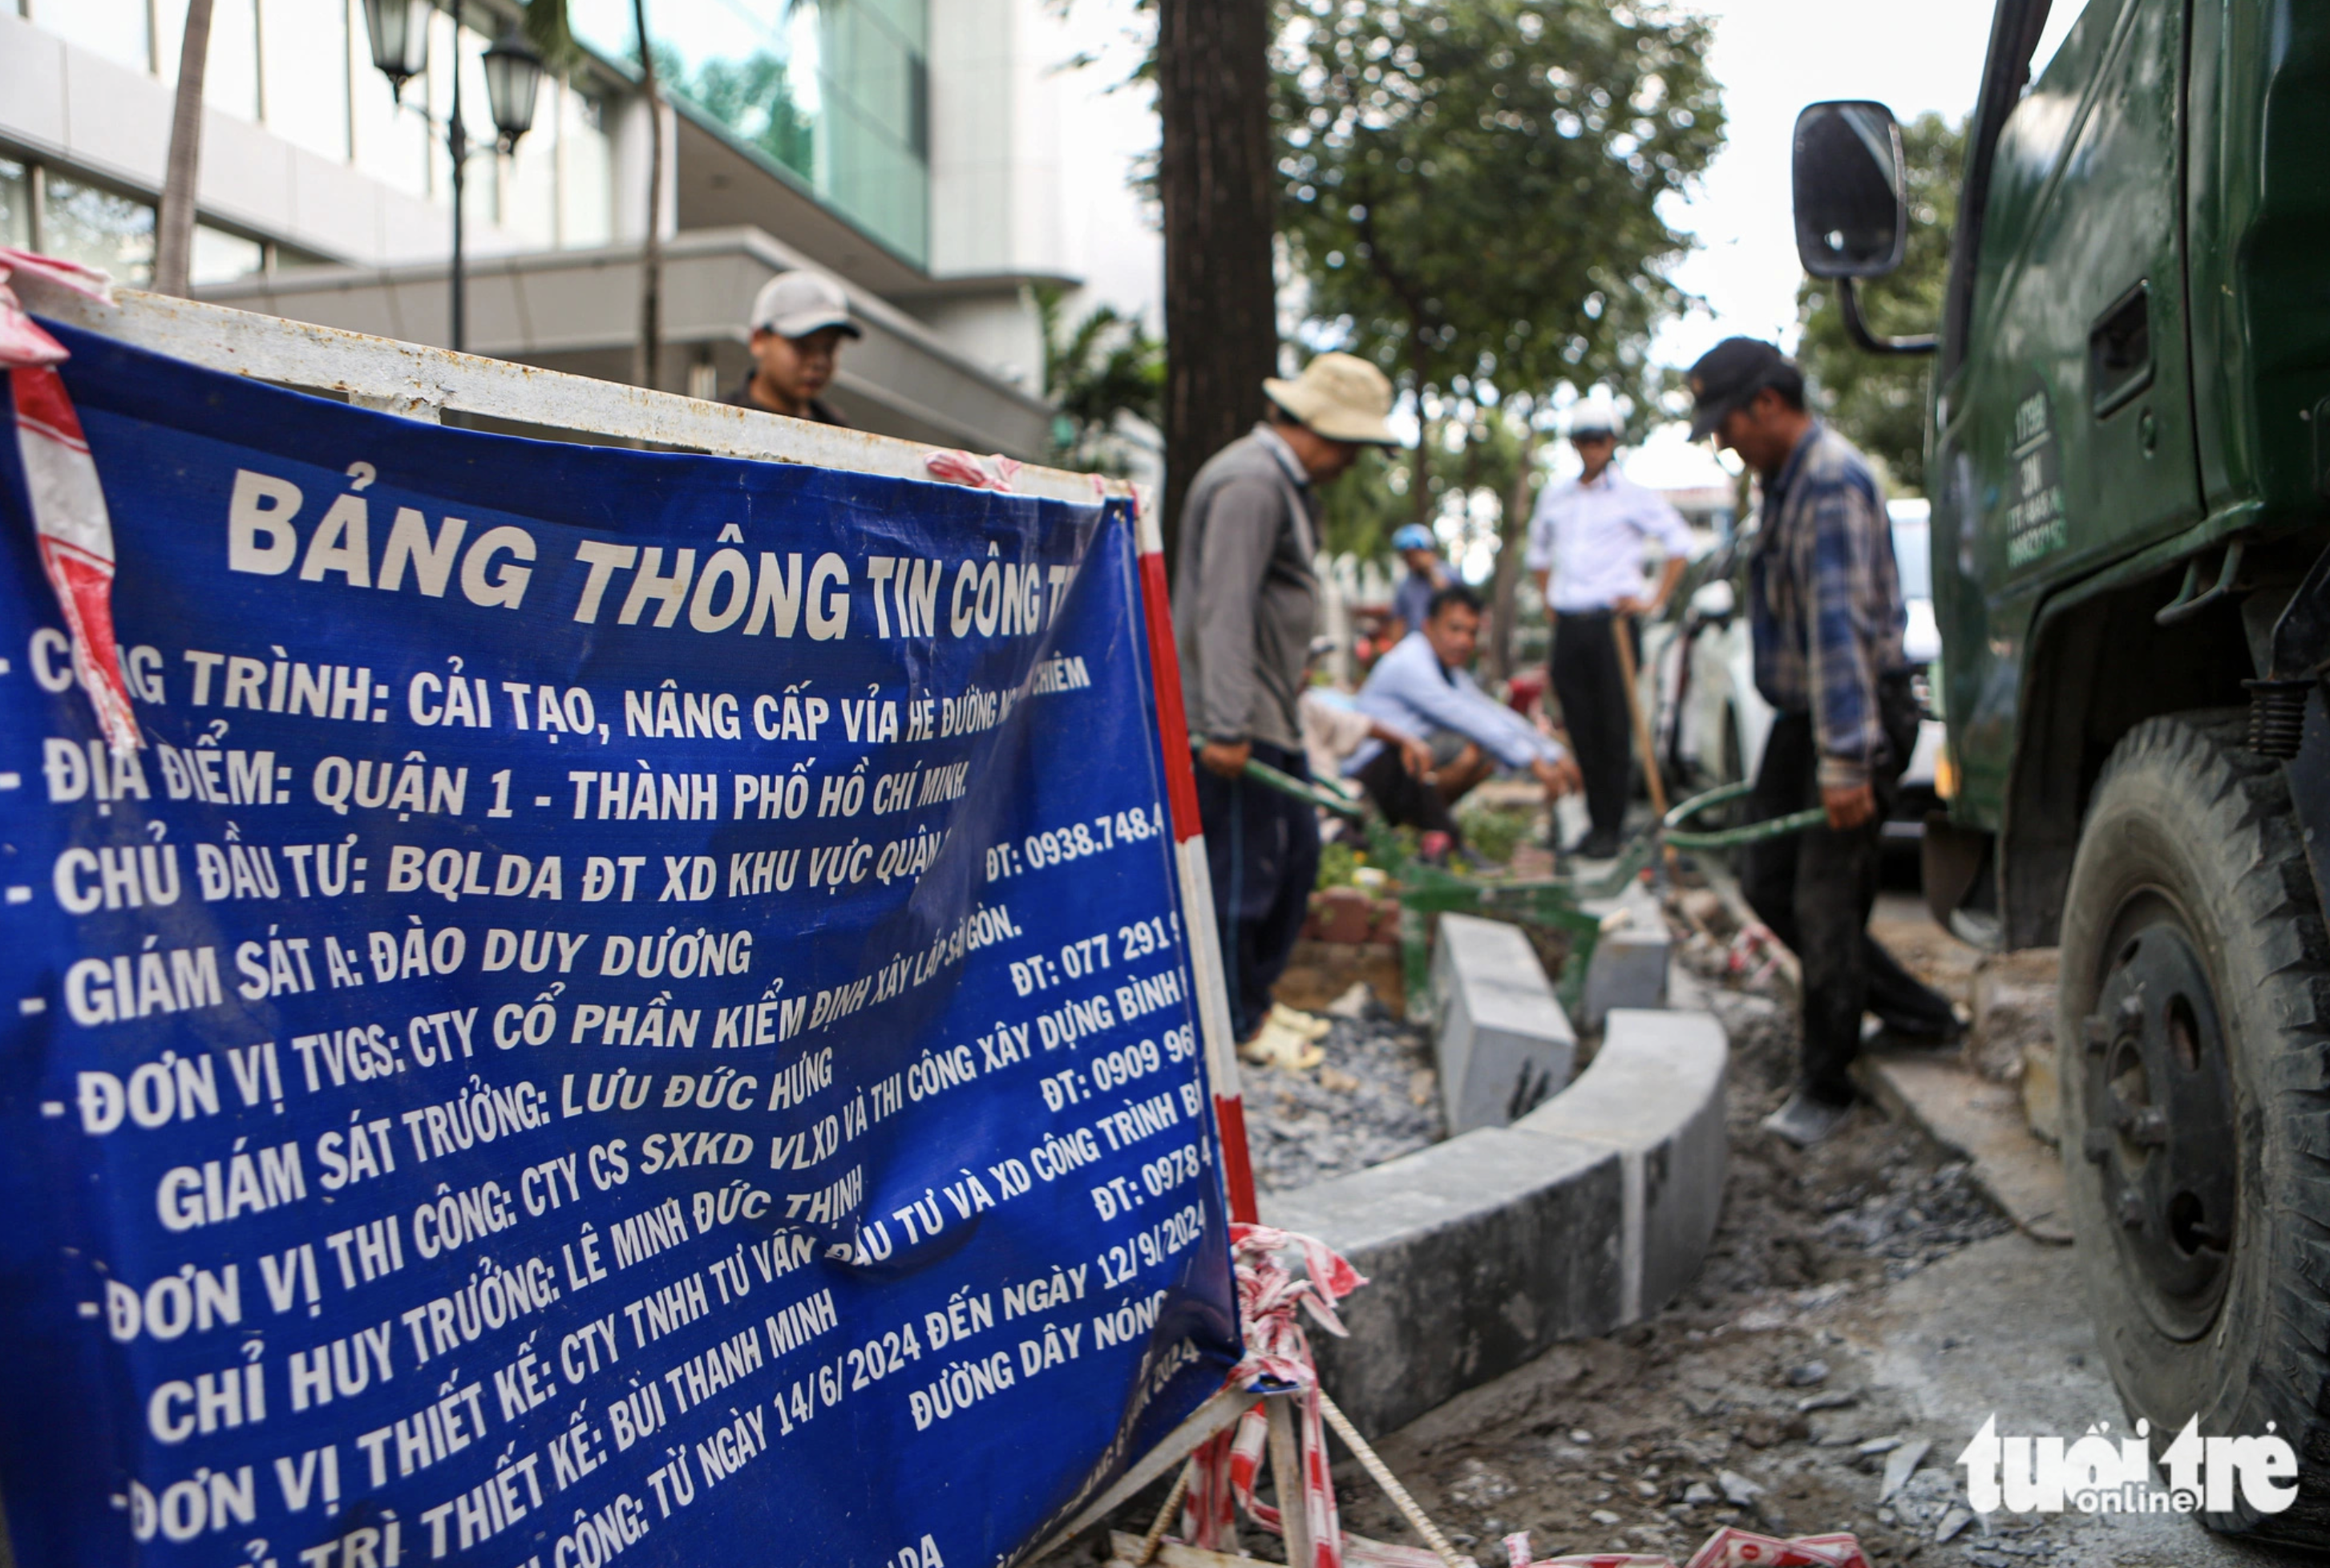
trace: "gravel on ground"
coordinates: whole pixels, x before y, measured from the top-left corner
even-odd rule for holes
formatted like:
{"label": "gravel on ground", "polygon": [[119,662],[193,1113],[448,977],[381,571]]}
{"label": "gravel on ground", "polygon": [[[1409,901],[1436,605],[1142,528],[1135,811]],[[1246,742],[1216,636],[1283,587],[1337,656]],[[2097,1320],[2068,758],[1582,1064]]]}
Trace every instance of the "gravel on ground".
{"label": "gravel on ground", "polygon": [[1355,986],[1322,1014],[1333,1027],[1321,1044],[1324,1058],[1317,1067],[1297,1072],[1244,1064],[1241,1072],[1249,1147],[1260,1191],[1284,1192],[1377,1165],[1440,1140],[1444,1126],[1429,1037],[1424,1028],[1395,1019],[1363,986]]}

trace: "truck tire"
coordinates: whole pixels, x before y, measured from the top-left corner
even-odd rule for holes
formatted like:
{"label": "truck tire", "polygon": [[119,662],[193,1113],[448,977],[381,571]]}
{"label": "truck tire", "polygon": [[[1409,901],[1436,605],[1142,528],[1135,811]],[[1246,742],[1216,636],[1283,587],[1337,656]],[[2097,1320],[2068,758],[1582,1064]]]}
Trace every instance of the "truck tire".
{"label": "truck tire", "polygon": [[2280,1435],[2300,1456],[2299,1497],[2285,1513],[2261,1513],[2236,1490],[2232,1507],[2201,1516],[2217,1531],[2318,1544],[2330,1529],[2330,1479],[2317,1457],[2330,1450],[2330,1292],[2323,1217],[2330,1215],[2330,949],[2279,765],[2243,749],[2244,714],[2230,709],[2153,718],[2120,740],[2099,777],[2078,848],[2062,923],[2058,1027],[2061,1145],[2091,1319],[2130,1419],[2149,1420],[2155,1459],[2196,1413],[2202,1436]]}

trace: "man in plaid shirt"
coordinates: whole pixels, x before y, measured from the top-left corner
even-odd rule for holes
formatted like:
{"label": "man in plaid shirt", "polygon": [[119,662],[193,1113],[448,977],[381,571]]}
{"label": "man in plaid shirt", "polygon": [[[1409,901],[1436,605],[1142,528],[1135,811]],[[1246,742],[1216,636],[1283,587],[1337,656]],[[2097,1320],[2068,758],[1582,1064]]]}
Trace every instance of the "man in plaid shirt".
{"label": "man in plaid shirt", "polygon": [[1863,455],[1805,410],[1802,373],[1769,344],[1737,337],[1719,344],[1691,368],[1697,439],[1712,434],[1760,474],[1763,521],[1748,562],[1756,686],[1777,712],[1751,795],[1751,820],[1769,819],[1815,805],[1826,811],[1826,826],[1750,848],[1742,864],[1742,890],[1758,915],[1798,957],[1804,979],[1803,1041],[1797,1089],[1765,1126],[1801,1148],[1829,1136],[1850,1110],[1855,1091],[1848,1071],[1861,1042],[1864,1008],[1892,1035],[1922,1044],[1954,1044],[1959,1028],[1947,1001],[1909,974],[1866,930],[1880,877],[1880,828],[1916,741],[1918,716],[1901,643],[1905,617],[1883,495]]}

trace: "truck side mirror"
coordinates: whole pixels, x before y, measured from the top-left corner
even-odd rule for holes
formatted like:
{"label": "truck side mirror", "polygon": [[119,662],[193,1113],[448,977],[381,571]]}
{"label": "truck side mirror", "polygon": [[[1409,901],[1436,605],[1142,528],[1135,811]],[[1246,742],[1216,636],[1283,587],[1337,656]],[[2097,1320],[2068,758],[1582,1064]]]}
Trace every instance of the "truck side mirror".
{"label": "truck side mirror", "polygon": [[1804,271],[1820,279],[1883,277],[1900,265],[1907,234],[1903,153],[1898,124],[1888,107],[1870,100],[1815,102],[1799,113],[1793,137],[1792,175],[1796,245]]}

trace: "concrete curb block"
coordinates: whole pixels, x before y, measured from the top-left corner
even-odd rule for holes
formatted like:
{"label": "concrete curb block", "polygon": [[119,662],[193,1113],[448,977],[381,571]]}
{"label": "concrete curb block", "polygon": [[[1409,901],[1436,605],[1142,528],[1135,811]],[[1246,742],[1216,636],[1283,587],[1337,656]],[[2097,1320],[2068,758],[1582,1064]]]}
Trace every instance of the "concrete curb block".
{"label": "concrete curb block", "polygon": [[1599,1055],[1568,1089],[1509,1129],[1480,1129],[1378,1167],[1263,1201],[1265,1223],[1321,1238],[1377,1282],[1345,1303],[1348,1340],[1312,1334],[1325,1384],[1364,1433],[1381,1434],[1530,1360],[1558,1341],[1602,1334],[1665,1305],[1699,1268],[1719,1212],[1727,1160],[1722,1104],[1728,1049],[1721,1027],[1710,1014],[1615,1010]]}
{"label": "concrete curb block", "polygon": [[1483,1128],[1509,1126],[1569,1084],[1577,1041],[1527,937],[1515,925],[1451,912],[1441,917],[1431,971],[1435,1017],[1435,1047],[1446,1130],[1453,1137]]}
{"label": "concrete curb block", "polygon": [[1623,1293],[1618,1216],[1623,1205],[1623,1162],[1613,1149],[1506,1129],[1481,1129],[1396,1160],[1264,1203],[1264,1223],[1321,1238],[1373,1281],[1340,1308],[1350,1337],[1339,1340],[1312,1326],[1310,1337],[1326,1386],[1363,1433],[1390,1431],[1458,1393],[1520,1365],[1561,1338],[1604,1332],[1616,1325]]}
{"label": "concrete curb block", "polygon": [[1718,1019],[1706,1012],[1615,1009],[1608,1015],[1605,1048],[1573,1086],[1516,1124],[1514,1130],[1617,1150],[1624,1171],[1621,1322],[1633,1322],[1671,1301],[1697,1271],[1719,1221],[1728,1167],[1724,1104],[1729,1042]]}

